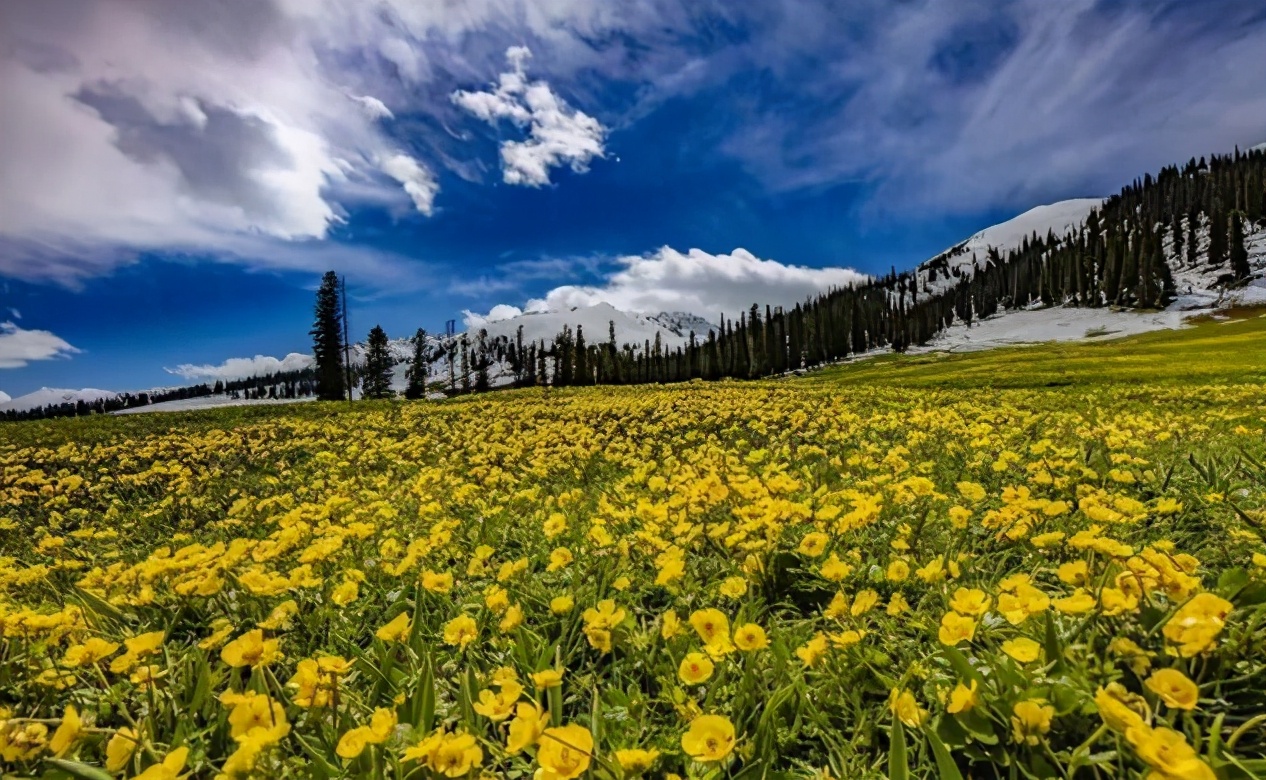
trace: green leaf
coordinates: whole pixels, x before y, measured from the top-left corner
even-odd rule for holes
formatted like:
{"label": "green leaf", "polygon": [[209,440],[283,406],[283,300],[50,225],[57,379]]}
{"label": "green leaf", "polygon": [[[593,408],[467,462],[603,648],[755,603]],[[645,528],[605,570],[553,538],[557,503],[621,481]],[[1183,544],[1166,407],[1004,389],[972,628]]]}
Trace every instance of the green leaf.
{"label": "green leaf", "polygon": [[1248,572],[1244,569],[1239,567],[1226,570],[1218,578],[1217,589],[1220,594],[1229,599],[1233,599],[1247,584],[1249,580]]}
{"label": "green leaf", "polygon": [[939,777],[943,780],[962,780],[962,776],[948,749],[938,736],[935,730],[926,730],[925,735],[931,748],[937,767]]}
{"label": "green leaf", "polygon": [[965,682],[974,679],[983,687],[985,683],[984,676],[970,662],[966,656],[957,647],[946,646],[941,649],[943,654],[947,658],[961,679]]}
{"label": "green leaf", "polygon": [[1054,618],[1051,612],[1047,610],[1045,617],[1044,649],[1047,663],[1054,663],[1052,671],[1057,673],[1065,670],[1065,662],[1061,643],[1056,630]]}
{"label": "green leaf", "polygon": [[114,780],[113,776],[101,768],[68,759],[47,758],[45,763],[71,775],[71,776],[85,780]]}
{"label": "green leaf", "polygon": [[909,769],[907,751],[903,726],[899,720],[894,719],[891,732],[891,741],[889,759],[889,780],[909,780]]}

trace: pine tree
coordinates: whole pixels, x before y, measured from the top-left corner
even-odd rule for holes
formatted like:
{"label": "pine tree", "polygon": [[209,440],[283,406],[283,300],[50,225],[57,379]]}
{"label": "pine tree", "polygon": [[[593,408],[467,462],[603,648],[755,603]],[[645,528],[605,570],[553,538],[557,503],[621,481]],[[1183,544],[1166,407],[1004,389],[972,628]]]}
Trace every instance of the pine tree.
{"label": "pine tree", "polygon": [[413,354],[412,361],[406,373],[407,385],[404,396],[409,399],[422,399],[426,397],[426,386],[429,375],[429,367],[428,352],[426,344],[426,330],[418,328],[412,340],[413,344]]}
{"label": "pine tree", "polygon": [[489,368],[491,361],[487,344],[487,330],[481,329],[477,337],[477,344],[475,358],[476,367],[475,388],[476,392],[487,392],[490,388]]}
{"label": "pine tree", "polygon": [[1231,269],[1237,281],[1247,279],[1251,274],[1251,268],[1249,264],[1244,232],[1242,216],[1240,212],[1234,212],[1231,221],[1230,260]]}
{"label": "pine tree", "polygon": [[392,368],[392,361],[388,348],[388,338],[381,326],[375,325],[368,335],[362,380],[362,397],[370,399],[391,398],[394,394],[391,388]]}
{"label": "pine tree", "polygon": [[578,325],[576,330],[575,351],[575,366],[574,383],[581,386],[592,384],[592,374],[589,364],[587,347],[583,331],[583,326]]}
{"label": "pine tree", "polygon": [[343,357],[342,317],[339,298],[339,279],[333,270],[324,274],[317,296],[314,324],[309,334],[313,337],[317,380],[317,396],[323,400],[339,400],[345,397],[346,390]]}
{"label": "pine tree", "polygon": [[460,368],[462,393],[468,394],[472,391],[470,371],[469,343],[466,334],[461,337],[460,350],[460,357],[461,363]]}

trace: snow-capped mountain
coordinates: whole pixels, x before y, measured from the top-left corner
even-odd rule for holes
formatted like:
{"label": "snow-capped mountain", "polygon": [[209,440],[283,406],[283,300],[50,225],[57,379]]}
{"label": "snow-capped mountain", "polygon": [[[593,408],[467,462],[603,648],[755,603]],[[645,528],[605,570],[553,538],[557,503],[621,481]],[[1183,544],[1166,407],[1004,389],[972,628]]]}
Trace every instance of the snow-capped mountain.
{"label": "snow-capped mountain", "polygon": [[5,400],[0,403],[0,412],[13,411],[19,412],[51,405],[76,404],[80,401],[90,404],[117,397],[118,392],[88,388],[76,390],[45,387],[33,392],[14,398],[5,395]]}
{"label": "snow-capped mountain", "polygon": [[1012,219],[987,228],[921,264],[917,270],[921,290],[934,294],[953,287],[962,277],[971,275],[976,263],[983,264],[991,249],[995,249],[1003,260],[1010,251],[1021,247],[1025,239],[1044,238],[1050,233],[1060,237],[1084,224],[1091,211],[1103,204],[1103,199],[1088,198],[1068,200],[1036,207]]}

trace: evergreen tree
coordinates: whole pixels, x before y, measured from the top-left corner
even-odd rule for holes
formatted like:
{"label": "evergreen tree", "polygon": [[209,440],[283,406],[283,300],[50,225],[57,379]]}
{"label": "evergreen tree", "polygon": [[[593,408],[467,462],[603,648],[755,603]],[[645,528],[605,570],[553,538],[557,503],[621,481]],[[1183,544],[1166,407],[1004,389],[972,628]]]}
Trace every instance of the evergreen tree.
{"label": "evergreen tree", "polygon": [[317,396],[323,400],[338,400],[345,397],[346,391],[343,356],[342,317],[339,296],[339,279],[333,270],[324,274],[317,296],[315,311],[315,321],[309,335],[313,336],[317,381]]}
{"label": "evergreen tree", "polygon": [[388,338],[381,326],[377,325],[369,332],[361,384],[363,397],[371,399],[391,398],[394,394],[391,388],[392,368],[392,360],[388,348]]}
{"label": "evergreen tree", "polygon": [[592,384],[592,374],[589,364],[587,347],[583,331],[583,326],[578,325],[576,330],[575,351],[575,368],[574,383],[578,385],[587,385]]}
{"label": "evergreen tree", "polygon": [[426,386],[429,375],[429,363],[426,344],[426,330],[418,328],[412,340],[413,344],[413,358],[406,375],[407,381],[405,397],[409,399],[422,399],[426,397]]}
{"label": "evergreen tree", "polygon": [[485,392],[490,389],[489,367],[491,362],[488,351],[486,330],[481,329],[477,338],[477,345],[475,358],[476,364],[475,391],[480,392]]}
{"label": "evergreen tree", "polygon": [[1251,274],[1251,268],[1249,264],[1244,232],[1242,216],[1240,212],[1234,212],[1231,221],[1230,258],[1231,269],[1237,281],[1247,279]]}

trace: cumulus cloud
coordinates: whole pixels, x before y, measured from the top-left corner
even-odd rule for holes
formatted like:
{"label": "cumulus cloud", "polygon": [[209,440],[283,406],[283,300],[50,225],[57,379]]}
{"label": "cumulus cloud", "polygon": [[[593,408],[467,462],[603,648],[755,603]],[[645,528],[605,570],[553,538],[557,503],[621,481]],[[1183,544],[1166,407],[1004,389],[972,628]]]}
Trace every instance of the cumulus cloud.
{"label": "cumulus cloud", "polygon": [[474,330],[484,327],[489,324],[506,320],[522,315],[524,310],[514,306],[505,304],[499,304],[492,307],[487,314],[481,315],[469,310],[463,310],[463,322],[468,330]]}
{"label": "cumulus cloud", "polygon": [[[616,261],[620,269],[610,274],[601,285],[567,285],[554,288],[542,297],[529,300],[523,307],[525,311],[560,311],[605,302],[621,310],[641,313],[686,312],[714,322],[720,314],[736,317],[756,303],[789,308],[819,293],[865,281],[868,276],[846,268],[810,268],[759,258],[740,247],[729,254],[711,254],[695,248],[683,253],[668,246],[646,255],[621,257]],[[487,316],[467,312],[467,324],[473,320],[492,321],[499,315],[519,311],[515,306],[495,306]]]}
{"label": "cumulus cloud", "polygon": [[0,323],[0,369],[24,368],[29,362],[61,358],[67,358],[81,351],[53,333],[43,330],[25,330],[10,321]]}
{"label": "cumulus cloud", "polygon": [[181,364],[174,368],[164,368],[165,371],[191,381],[233,380],[306,369],[313,365],[313,356],[299,353],[290,353],[280,359],[271,356],[257,355],[252,358],[231,358],[218,365],[202,364]]}
{"label": "cumulus cloud", "polygon": [[597,119],[570,107],[545,81],[528,82],[524,66],[532,53],[525,47],[517,46],[507,49],[506,57],[511,69],[501,75],[494,89],[487,91],[455,91],[451,97],[453,102],[476,117],[493,125],[504,119],[527,131],[529,137],[523,141],[509,140],[502,143],[500,149],[504,181],[509,184],[538,187],[550,184],[550,169],[564,165],[579,173],[587,171],[590,162],[596,157],[603,158],[606,129]]}

